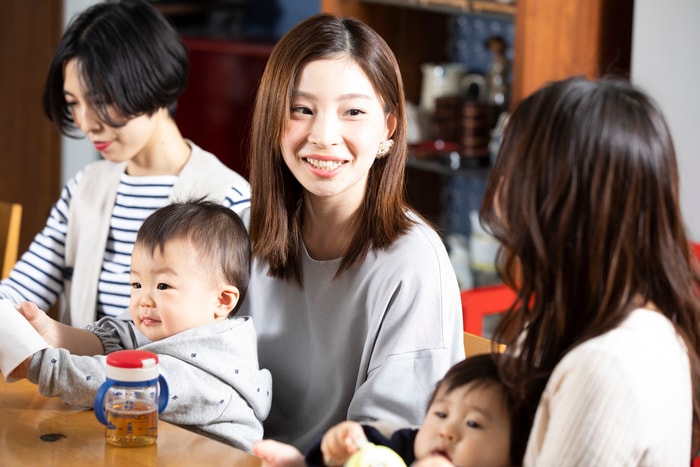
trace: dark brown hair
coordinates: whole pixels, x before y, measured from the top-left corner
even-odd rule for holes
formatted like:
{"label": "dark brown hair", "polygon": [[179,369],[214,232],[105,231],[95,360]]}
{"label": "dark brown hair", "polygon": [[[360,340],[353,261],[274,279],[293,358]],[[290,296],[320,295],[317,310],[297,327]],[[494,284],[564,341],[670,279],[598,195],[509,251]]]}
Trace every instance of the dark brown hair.
{"label": "dark brown hair", "polygon": [[505,282],[516,290],[518,298],[498,326],[494,338],[510,345],[507,351],[513,358],[506,361],[509,386],[533,405],[531,415],[556,364],[571,348],[618,326],[634,309],[651,302],[671,321],[687,346],[693,387],[694,427],[698,427],[700,412],[700,323],[699,278],[679,205],[679,174],[671,136],[661,111],[651,99],[628,82],[610,79],[592,80],[573,78],[551,83],[521,102],[510,117],[501,147],[487,185],[481,212],[482,222],[503,245],[499,253],[500,272]]}
{"label": "dark brown hair", "polygon": [[166,243],[173,240],[185,240],[194,248],[212,278],[216,277],[238,288],[240,295],[236,306],[229,315],[233,316],[245,296],[248,287],[250,272],[250,248],[249,239],[244,223],[236,213],[220,204],[204,200],[192,200],[169,204],[157,210],[146,219],[139,229],[135,243],[150,254],[162,251]]}
{"label": "dark brown hair", "polygon": [[363,260],[369,250],[386,248],[408,229],[412,222],[406,213],[407,207],[404,198],[404,170],[407,148],[405,107],[402,81],[397,62],[390,48],[376,32],[358,20],[319,14],[306,19],[291,29],[276,45],[269,59],[260,84],[253,115],[250,156],[251,212],[250,232],[253,254],[268,265],[272,276],[282,278],[292,278],[301,284],[299,268],[301,211],[304,190],[285,165],[281,151],[281,137],[290,116],[291,98],[296,80],[302,69],[308,62],[333,57],[348,57],[356,62],[368,77],[383,104],[387,114],[393,114],[397,120],[397,126],[392,136],[394,144],[389,155],[375,161],[369,173],[366,194],[356,222],[357,229],[337,271],[338,275],[354,264]]}
{"label": "dark brown hair", "polygon": [[[45,113],[64,135],[73,136],[76,129],[64,96],[64,67],[69,60],[76,59],[82,83],[85,87],[86,95],[102,121],[113,127],[123,126],[127,120],[140,115],[151,115],[161,108],[168,108],[172,115],[178,97],[186,88],[189,70],[189,61],[185,47],[178,34],[170,24],[149,2],[142,0],[123,0],[98,3],[86,9],[71,20],[58,45],[48,69],[44,90],[43,103]],[[119,121],[114,121],[109,114],[110,107],[119,112]]]}

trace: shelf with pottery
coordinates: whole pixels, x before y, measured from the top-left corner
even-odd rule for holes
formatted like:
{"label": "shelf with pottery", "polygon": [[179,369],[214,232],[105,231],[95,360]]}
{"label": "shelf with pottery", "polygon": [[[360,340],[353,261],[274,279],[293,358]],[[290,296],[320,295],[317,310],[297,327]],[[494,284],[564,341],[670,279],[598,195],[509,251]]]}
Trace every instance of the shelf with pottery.
{"label": "shelf with pottery", "polygon": [[321,9],[326,12],[357,17],[365,21],[382,35],[397,54],[406,83],[406,93],[409,99],[417,99],[420,87],[420,63],[449,61],[445,49],[448,33],[445,23],[445,13],[458,14],[468,11],[493,12],[506,7],[515,20],[515,34],[511,104],[516,103],[547,82],[574,75],[593,77],[612,74],[624,76],[629,73],[631,52],[633,0],[617,0],[613,3],[602,0],[518,0],[511,5],[492,0],[461,0],[461,5],[468,5],[469,10],[444,3],[456,4],[457,0],[321,0]]}

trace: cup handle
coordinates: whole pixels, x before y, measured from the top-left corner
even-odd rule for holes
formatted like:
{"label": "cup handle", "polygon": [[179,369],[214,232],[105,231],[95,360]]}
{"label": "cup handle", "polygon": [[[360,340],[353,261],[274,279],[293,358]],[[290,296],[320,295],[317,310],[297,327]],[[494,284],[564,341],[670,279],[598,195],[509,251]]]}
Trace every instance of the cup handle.
{"label": "cup handle", "polygon": [[106,394],[108,390],[114,383],[113,381],[107,379],[100,387],[97,392],[95,396],[93,408],[95,415],[99,422],[109,427],[109,423],[106,416],[104,408],[104,401]]}
{"label": "cup handle", "polygon": [[169,390],[167,382],[163,376],[159,375],[159,386],[158,409],[159,414],[164,411],[168,404],[169,398]]}

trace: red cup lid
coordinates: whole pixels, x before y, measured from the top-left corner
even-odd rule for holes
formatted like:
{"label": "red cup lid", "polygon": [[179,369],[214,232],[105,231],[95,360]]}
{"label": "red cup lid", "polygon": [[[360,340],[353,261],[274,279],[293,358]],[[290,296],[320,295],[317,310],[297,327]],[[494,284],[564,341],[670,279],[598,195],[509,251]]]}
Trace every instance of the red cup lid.
{"label": "red cup lid", "polygon": [[141,350],[123,350],[108,354],[106,358],[106,374],[107,378],[117,381],[132,382],[139,382],[150,381],[158,378],[159,372],[158,355],[152,352]]}
{"label": "red cup lid", "polygon": [[143,350],[122,350],[108,354],[106,358],[107,365],[119,368],[148,368],[158,364],[158,355],[152,352]]}

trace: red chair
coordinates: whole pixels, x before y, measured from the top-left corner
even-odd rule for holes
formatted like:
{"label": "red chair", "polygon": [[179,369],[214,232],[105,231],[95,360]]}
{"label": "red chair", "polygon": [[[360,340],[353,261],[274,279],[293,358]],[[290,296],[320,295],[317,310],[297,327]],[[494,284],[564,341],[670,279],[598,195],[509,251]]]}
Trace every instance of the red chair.
{"label": "red chair", "polygon": [[486,315],[504,312],[507,308],[511,306],[516,299],[516,294],[512,289],[505,285],[495,285],[491,286],[478,287],[462,291],[461,295],[464,329],[464,331],[481,336],[483,335],[483,320]]}
{"label": "red chair", "polygon": [[[483,322],[484,316],[491,314],[500,313],[506,310],[515,300],[516,296],[513,290],[504,285],[478,287],[461,291],[461,297],[464,327],[464,331],[481,336],[483,333]],[[691,249],[700,260],[700,243],[691,242]],[[700,460],[697,464],[692,467],[700,467]]]}
{"label": "red chair", "polygon": [[698,243],[690,242],[691,248],[697,258],[700,259],[700,243]]}

